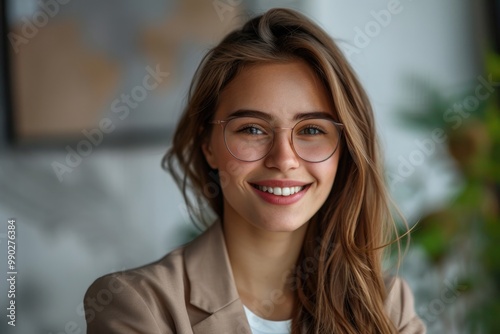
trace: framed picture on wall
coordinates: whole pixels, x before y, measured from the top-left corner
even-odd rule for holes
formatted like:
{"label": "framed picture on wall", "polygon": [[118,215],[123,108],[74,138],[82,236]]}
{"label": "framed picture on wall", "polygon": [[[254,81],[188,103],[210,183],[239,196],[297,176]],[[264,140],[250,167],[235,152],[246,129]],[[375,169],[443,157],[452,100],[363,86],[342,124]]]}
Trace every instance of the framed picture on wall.
{"label": "framed picture on wall", "polygon": [[85,138],[95,146],[164,143],[171,136],[171,130],[181,113],[190,80],[203,53],[238,23],[241,6],[235,7],[222,16],[214,8],[211,2],[200,0],[176,1],[150,0],[145,3],[131,0],[115,1],[85,0],[1,0],[3,29],[2,34],[3,45],[2,54],[5,77],[3,91],[6,95],[5,121],[6,135],[13,146],[41,147],[64,146]]}

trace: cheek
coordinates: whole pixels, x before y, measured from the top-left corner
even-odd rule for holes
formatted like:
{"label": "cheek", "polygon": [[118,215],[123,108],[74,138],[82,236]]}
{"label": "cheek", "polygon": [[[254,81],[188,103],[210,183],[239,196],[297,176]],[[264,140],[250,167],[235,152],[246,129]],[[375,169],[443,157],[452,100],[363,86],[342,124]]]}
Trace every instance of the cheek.
{"label": "cheek", "polygon": [[228,151],[225,145],[224,140],[219,132],[213,131],[210,140],[209,148],[211,153],[212,159],[213,164],[217,167],[214,168],[220,171],[224,171],[227,170],[228,161],[230,161],[232,157]]}
{"label": "cheek", "polygon": [[316,179],[321,187],[326,187],[330,190],[333,185],[337,171],[338,167],[338,159],[332,159],[332,161],[329,160],[312,167],[310,170],[310,172]]}
{"label": "cheek", "polygon": [[240,187],[241,184],[243,184],[244,177],[249,173],[249,163],[242,162],[233,157],[226,149],[226,153],[225,153],[219,157],[219,175],[220,185],[224,193],[228,188],[235,187]]}

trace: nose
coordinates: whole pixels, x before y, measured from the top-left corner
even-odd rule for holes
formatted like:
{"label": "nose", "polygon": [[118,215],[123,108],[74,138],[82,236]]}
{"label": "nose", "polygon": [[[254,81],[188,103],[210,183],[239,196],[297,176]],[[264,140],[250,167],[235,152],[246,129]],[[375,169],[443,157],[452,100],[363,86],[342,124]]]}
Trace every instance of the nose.
{"label": "nose", "polygon": [[276,131],[274,137],[274,141],[271,150],[265,158],[265,163],[266,167],[271,168],[276,168],[282,171],[286,171],[290,169],[294,169],[299,167],[300,163],[300,159],[297,155],[293,148],[291,139],[290,130],[286,130],[284,131]]}

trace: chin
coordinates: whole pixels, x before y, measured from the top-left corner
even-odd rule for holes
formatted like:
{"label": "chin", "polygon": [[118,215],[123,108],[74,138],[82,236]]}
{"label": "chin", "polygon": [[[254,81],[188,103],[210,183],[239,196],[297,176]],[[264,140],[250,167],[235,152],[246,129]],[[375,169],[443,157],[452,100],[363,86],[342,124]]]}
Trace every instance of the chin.
{"label": "chin", "polygon": [[304,226],[307,222],[298,221],[295,219],[291,221],[286,221],[285,223],[282,219],[277,221],[273,220],[273,221],[260,220],[260,223],[256,225],[260,228],[270,232],[293,232],[299,229]]}

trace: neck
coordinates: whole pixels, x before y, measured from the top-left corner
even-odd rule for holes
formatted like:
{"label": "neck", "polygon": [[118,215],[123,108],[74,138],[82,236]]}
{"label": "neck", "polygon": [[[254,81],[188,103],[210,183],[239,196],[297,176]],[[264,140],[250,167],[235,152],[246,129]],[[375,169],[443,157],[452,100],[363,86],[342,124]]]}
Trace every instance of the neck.
{"label": "neck", "polygon": [[307,227],[307,223],[293,232],[270,232],[254,226],[248,222],[224,216],[224,235],[228,253],[237,289],[244,304],[257,314],[267,319],[274,320],[283,320],[291,318],[294,304],[296,303],[296,295],[293,288],[291,276],[301,250]]}

